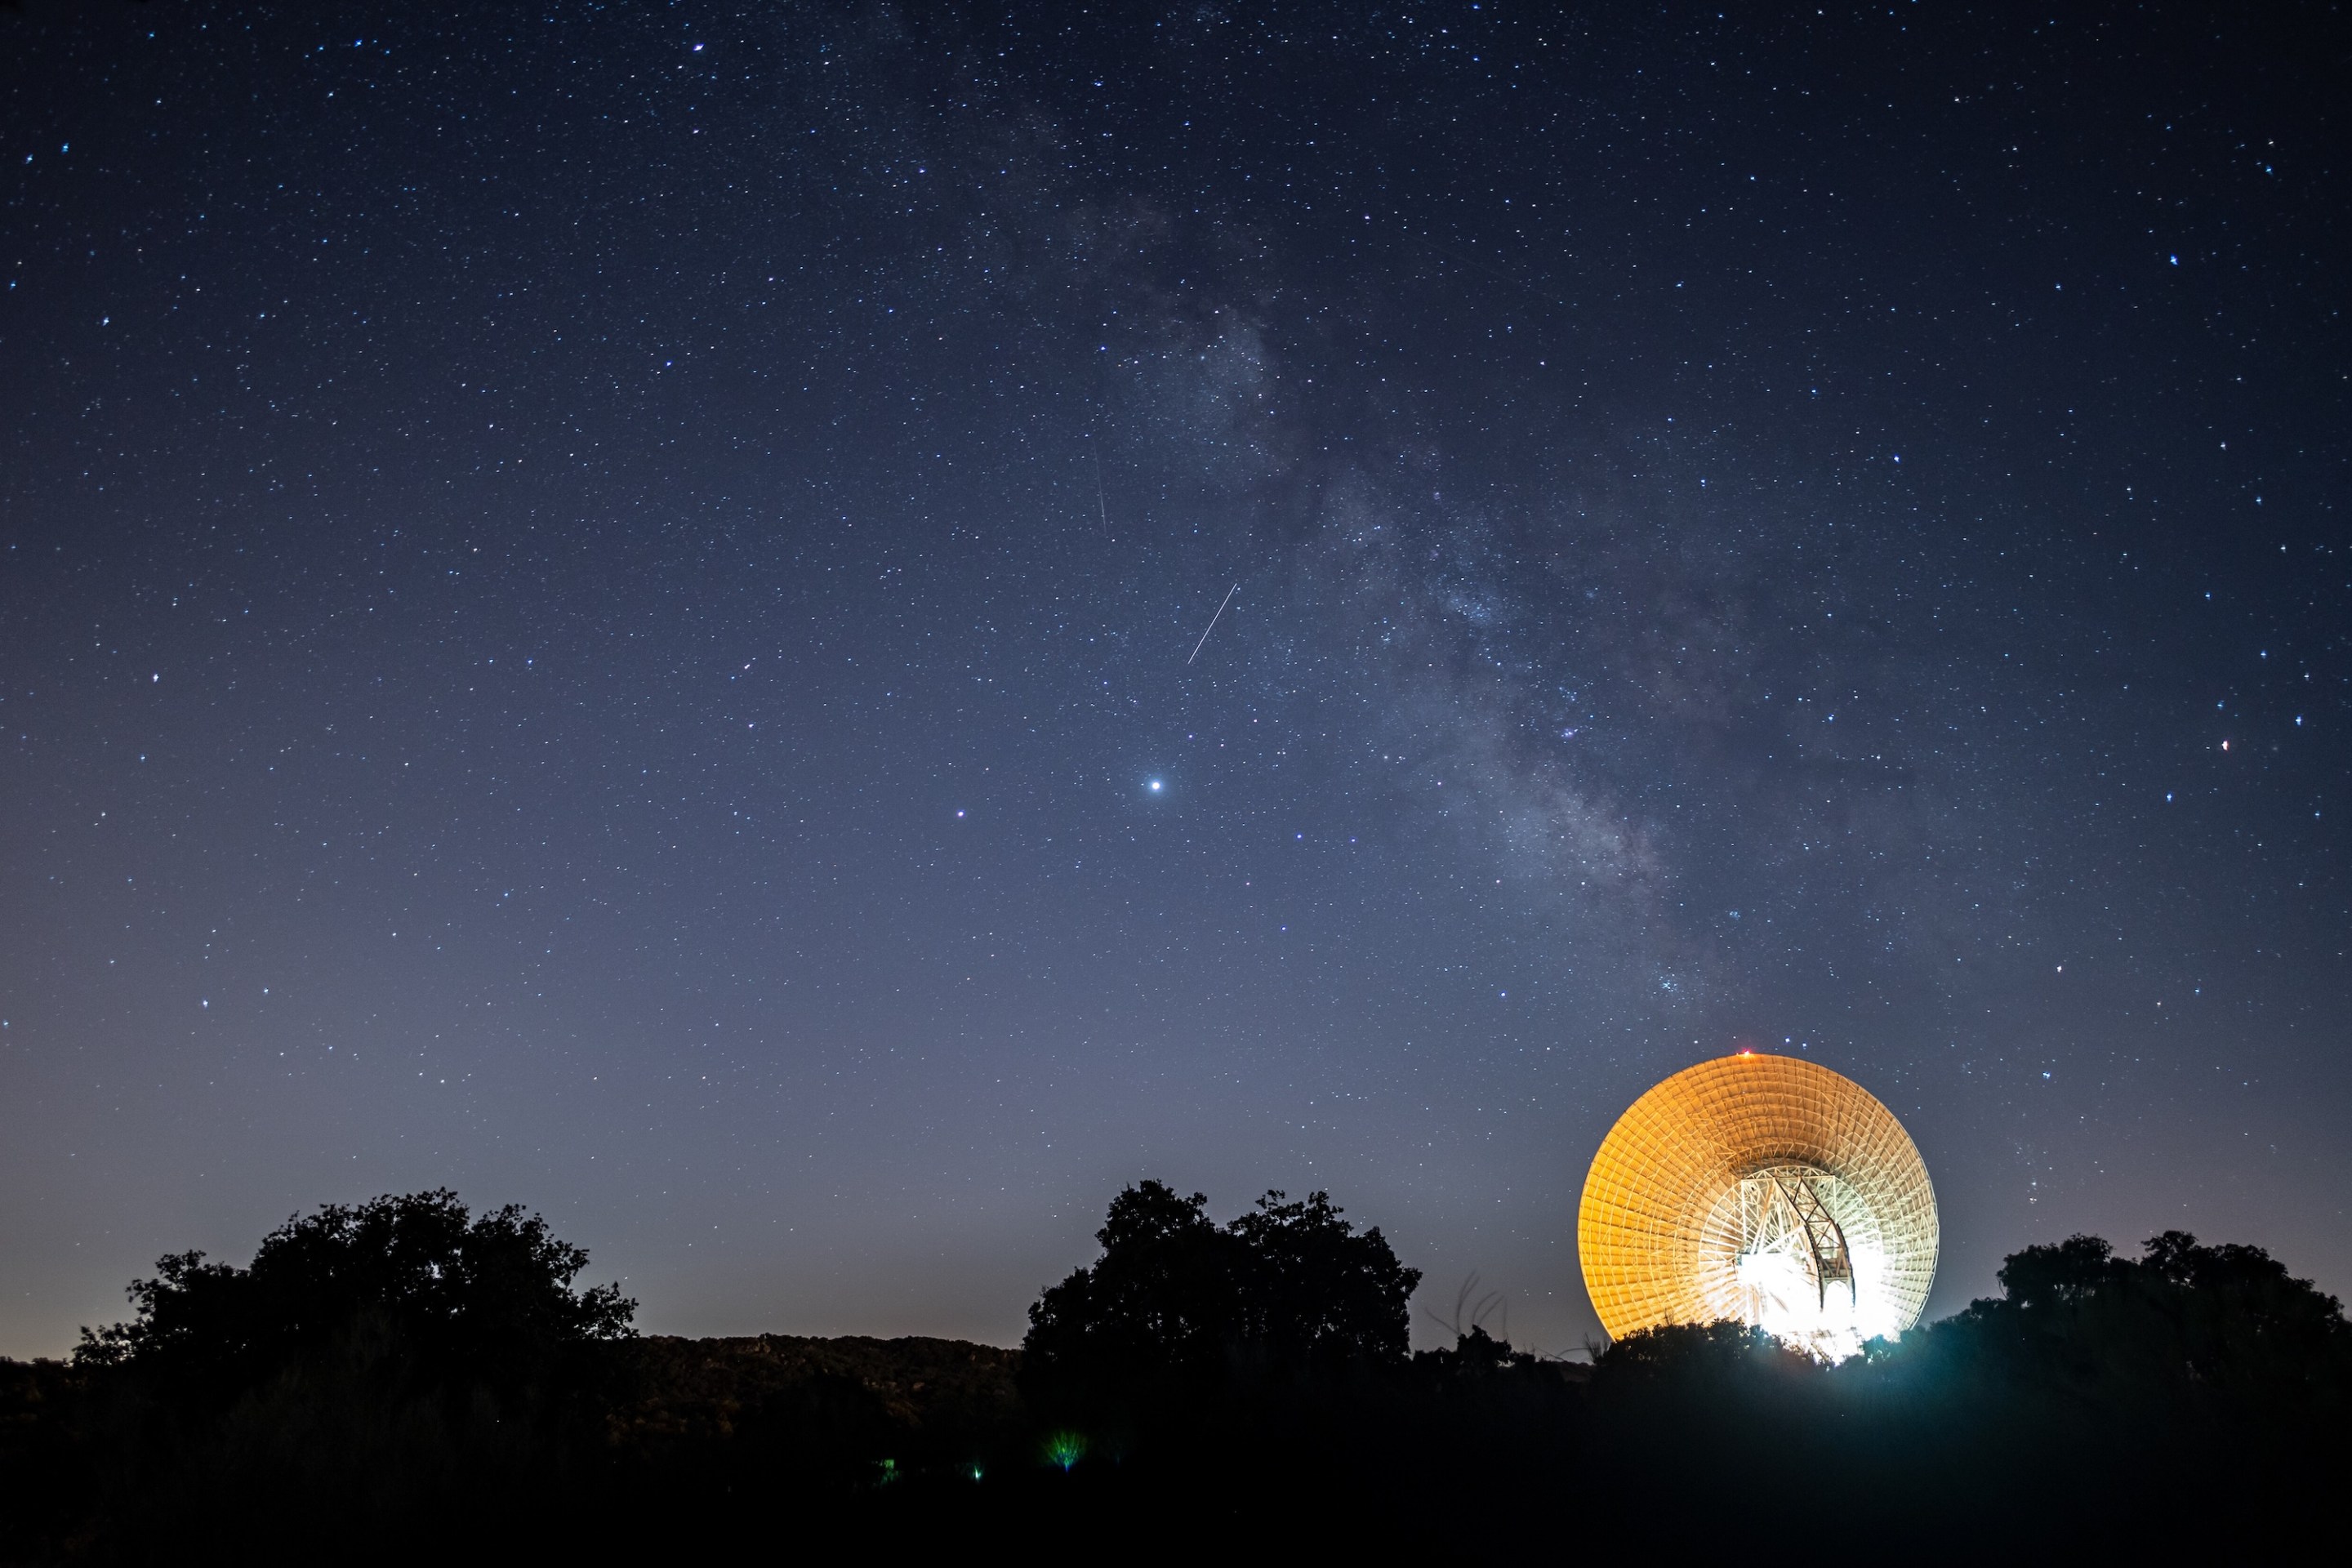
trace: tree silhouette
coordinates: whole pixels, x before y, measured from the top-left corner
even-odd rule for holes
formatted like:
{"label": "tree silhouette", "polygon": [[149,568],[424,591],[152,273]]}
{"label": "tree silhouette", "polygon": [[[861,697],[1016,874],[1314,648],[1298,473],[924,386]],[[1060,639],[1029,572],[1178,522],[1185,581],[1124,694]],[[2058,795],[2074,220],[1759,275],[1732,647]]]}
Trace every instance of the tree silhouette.
{"label": "tree silhouette", "polygon": [[2139,1260],[2117,1258],[2105,1239],[2082,1235],[2011,1254],[1999,1273],[2003,1297],[1981,1300],[1926,1331],[1913,1358],[1948,1370],[1964,1369],[2044,1390],[2132,1407],[2262,1407],[2272,1418],[2343,1409],[2352,1398],[2352,1332],[2336,1300],[2254,1246],[2202,1246],[2188,1232],[2168,1231],[2149,1239]]}
{"label": "tree silhouette", "polygon": [[1285,1202],[1286,1194],[1272,1190],[1258,1200],[1255,1209],[1232,1221],[1226,1233],[1243,1245],[1248,1263],[1243,1290],[1247,1334],[1279,1365],[1328,1370],[1357,1363],[1397,1363],[1408,1354],[1409,1300],[1422,1275],[1401,1265],[1377,1226],[1358,1236],[1323,1191],[1313,1192],[1303,1202]]}
{"label": "tree silhouette", "polygon": [[168,1256],[129,1289],[133,1318],[82,1335],[74,1367],[89,1390],[85,1430],[107,1502],[109,1549],[123,1561],[230,1554],[255,1561],[392,1556],[436,1535],[525,1528],[533,1495],[575,1455],[590,1455],[611,1394],[608,1360],[578,1354],[594,1342],[627,1337],[634,1306],[614,1286],[574,1289],[588,1255],[552,1236],[543,1219],[512,1205],[474,1216],[452,1192],[437,1190],[321,1207],[268,1234],[247,1268],[207,1261],[199,1251]]}
{"label": "tree silhouette", "polygon": [[1031,1326],[1024,1344],[1024,1384],[1045,1405],[1094,1408],[1193,1400],[1244,1384],[1328,1377],[1353,1366],[1401,1363],[1407,1355],[1408,1300],[1421,1275],[1401,1265],[1377,1227],[1359,1233],[1322,1191],[1297,1203],[1272,1190],[1249,1212],[1222,1228],[1207,1217],[1204,1194],[1182,1197],[1160,1182],[1146,1180],[1118,1194],[1097,1237],[1104,1256],[1045,1290],[1030,1310]]}
{"label": "tree silhouette", "polygon": [[[2266,1560],[2333,1521],[2352,1426],[2352,1333],[2336,1301],[2260,1250],[2162,1233],[2135,1259],[2084,1236],[2011,1254],[1996,1298],[1834,1366],[1737,1322],[1671,1325],[1619,1339],[1589,1368],[1538,1360],[1486,1331],[1474,1279],[1457,1297],[1453,1346],[1406,1356],[1407,1300],[1421,1277],[1318,1192],[1297,1203],[1274,1191],[1227,1225],[1210,1218],[1206,1200],[1147,1180],[1118,1194],[1097,1235],[1103,1252],[1035,1301],[1015,1400],[1002,1353],[926,1342],[606,1342],[627,1335],[632,1307],[614,1287],[577,1288],[587,1258],[515,1206],[473,1215],[446,1191],[327,1206],[274,1230],[244,1268],[179,1253],[131,1286],[132,1321],[88,1333],[74,1366],[0,1366],[0,1559],[404,1561],[457,1542],[527,1559],[593,1550],[737,1556],[836,1530],[863,1548],[881,1523],[967,1543],[975,1522],[1033,1523],[1042,1534],[1119,1519],[1244,1540],[1288,1537],[1373,1547],[1557,1535],[1562,1477],[1579,1479],[1579,1538],[1596,1551],[1646,1551],[1696,1476],[1777,1486],[1795,1472],[1837,1478],[1836,1528],[1860,1540],[1925,1535],[1944,1554],[2116,1556],[2115,1546],[2192,1544],[2222,1560]],[[940,1404],[940,1380],[977,1379]]]}
{"label": "tree silhouette", "polygon": [[197,1250],[159,1258],[155,1276],[131,1284],[133,1320],[84,1333],[74,1357],[79,1365],[126,1367],[167,1396],[205,1402],[231,1398],[298,1358],[328,1351],[361,1332],[392,1340],[404,1356],[435,1376],[509,1384],[540,1370],[550,1355],[572,1343],[626,1336],[635,1307],[614,1284],[575,1292],[572,1284],[589,1261],[584,1251],[553,1237],[542,1218],[510,1205],[474,1218],[453,1192],[444,1189],[347,1205],[327,1205],[310,1216],[295,1216],[263,1239],[249,1268],[207,1262]]}

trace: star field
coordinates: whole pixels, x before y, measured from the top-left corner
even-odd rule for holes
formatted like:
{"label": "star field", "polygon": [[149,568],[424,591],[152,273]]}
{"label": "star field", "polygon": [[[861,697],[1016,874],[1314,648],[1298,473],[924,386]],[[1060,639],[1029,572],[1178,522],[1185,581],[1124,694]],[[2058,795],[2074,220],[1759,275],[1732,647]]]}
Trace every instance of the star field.
{"label": "star field", "polygon": [[1594,1331],[1572,1246],[1584,1166],[1619,1110],[1666,1072],[1745,1045],[1806,1054],[1861,1081],[1906,1121],[1937,1183],[1946,1244],[1931,1313],[1988,1292],[2002,1253],[2077,1230],[2260,1242],[2332,1291],[2352,1290],[2345,793],[2351,600],[2342,26],[2317,16],[1885,7],[1727,19],[1703,9],[1575,18],[1538,5],[540,9],[528,16],[383,8],[27,5],[0,15],[0,888],[2,1352],[58,1353],[165,1249],[231,1256],[299,1207],[435,1184],[541,1208],[667,1331],[939,1332],[1011,1342],[1037,1289],[1084,1258],[1108,1195],[1149,1174],[1234,1211],[1263,1188],[1328,1189],[1447,1295],[1470,1272],[1508,1297],[1516,1340],[1560,1352]]}

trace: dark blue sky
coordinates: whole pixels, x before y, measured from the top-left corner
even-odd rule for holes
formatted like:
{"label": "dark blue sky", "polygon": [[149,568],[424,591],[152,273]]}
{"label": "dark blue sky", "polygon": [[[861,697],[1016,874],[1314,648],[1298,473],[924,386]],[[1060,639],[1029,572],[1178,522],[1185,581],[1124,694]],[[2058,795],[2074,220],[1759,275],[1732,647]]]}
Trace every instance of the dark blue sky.
{"label": "dark blue sky", "polygon": [[2342,20],[2314,11],[1836,9],[1800,20],[1675,6],[1570,22],[1541,5],[279,8],[156,3],[0,11],[0,1352],[58,1352],[165,1249],[243,1258],[266,1227],[314,1203],[434,1185],[541,1208],[667,1331],[930,1331],[1011,1342],[1124,1181],[1157,1174],[1232,1213],[1265,1187],[1318,1188],[1390,1235],[1441,1315],[1474,1269],[1527,1343],[1563,1350],[1593,1329],[1573,1258],[1576,1193],[1610,1121],[1658,1077],[1743,1044],[1804,1053],[1861,1080],[1906,1121],[1938,1185],[1946,1247],[1933,1312],[1989,1291],[2003,1252],[2078,1230],[2261,1242],[2334,1291],[2352,1289],[2347,919],[2347,187]]}

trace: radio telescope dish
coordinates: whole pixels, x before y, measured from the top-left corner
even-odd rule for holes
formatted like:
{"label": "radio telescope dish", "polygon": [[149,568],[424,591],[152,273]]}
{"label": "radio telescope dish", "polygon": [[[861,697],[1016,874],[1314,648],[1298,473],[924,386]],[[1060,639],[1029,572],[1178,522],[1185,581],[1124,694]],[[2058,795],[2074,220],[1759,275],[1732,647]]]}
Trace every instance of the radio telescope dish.
{"label": "radio telescope dish", "polygon": [[1700,1063],[1668,1078],[1640,1097],[1605,1137],[1587,1176],[1579,1214],[1578,1248],[1586,1287],[1604,1329],[1613,1337],[1668,1324],[1738,1320],[1832,1359],[1855,1352],[1871,1337],[1895,1337],[1918,1321],[1935,1274],[1940,1235],[1932,1185],[1915,1144],[1891,1111],[1855,1082],[1807,1059],[1745,1053]]}

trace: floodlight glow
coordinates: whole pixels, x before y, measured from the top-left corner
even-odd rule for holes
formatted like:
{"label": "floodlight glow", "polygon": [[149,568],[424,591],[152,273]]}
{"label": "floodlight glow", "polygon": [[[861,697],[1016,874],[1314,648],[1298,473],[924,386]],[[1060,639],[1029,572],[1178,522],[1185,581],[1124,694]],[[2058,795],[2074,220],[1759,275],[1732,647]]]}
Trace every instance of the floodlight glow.
{"label": "floodlight glow", "polygon": [[1612,1336],[1671,1323],[1738,1320],[1831,1360],[1855,1353],[1869,1338],[1897,1336],[1918,1321],[1934,1273],[1940,1237],[1933,1190],[1915,1145],[1887,1108],[1848,1079],[1807,1060],[1744,1051],[1678,1072],[1641,1097],[1612,1130],[1591,1164],[1579,1215],[1579,1249],[1587,1288],[1604,1327]]}

